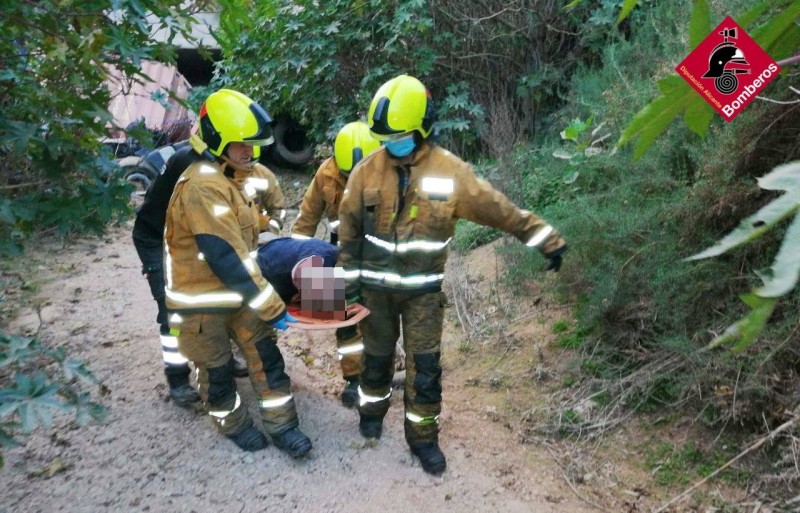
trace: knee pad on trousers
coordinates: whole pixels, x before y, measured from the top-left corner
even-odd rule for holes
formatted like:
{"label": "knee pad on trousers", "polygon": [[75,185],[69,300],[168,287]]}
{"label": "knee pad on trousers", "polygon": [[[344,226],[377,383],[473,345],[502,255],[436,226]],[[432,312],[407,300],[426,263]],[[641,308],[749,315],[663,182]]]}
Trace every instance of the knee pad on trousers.
{"label": "knee pad on trousers", "polygon": [[442,368],[439,364],[440,356],[440,352],[425,354],[414,354],[414,359],[416,374],[415,373],[413,384],[416,394],[414,402],[421,404],[425,404],[438,403],[442,401],[441,394],[442,390],[441,381]]}
{"label": "knee pad on trousers", "polygon": [[233,361],[231,360],[225,364],[217,367],[206,369],[208,377],[208,401],[211,406],[215,406],[224,404],[236,394],[236,389],[234,379],[234,372]]}
{"label": "knee pad on trousers", "polygon": [[255,346],[262,361],[263,367],[267,377],[267,382],[270,389],[280,389],[290,385],[290,379],[285,370],[285,362],[275,340],[268,338],[256,342]]}
{"label": "knee pad on trousers", "polygon": [[360,379],[362,384],[372,389],[383,389],[391,386],[392,374],[392,367],[394,359],[394,355],[382,356],[373,355],[364,353],[364,364]]}

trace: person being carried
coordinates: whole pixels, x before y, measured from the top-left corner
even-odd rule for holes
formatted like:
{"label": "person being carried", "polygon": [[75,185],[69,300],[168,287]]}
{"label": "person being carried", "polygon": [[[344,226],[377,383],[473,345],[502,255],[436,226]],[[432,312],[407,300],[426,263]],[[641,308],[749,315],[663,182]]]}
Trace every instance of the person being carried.
{"label": "person being carried", "polygon": [[[338,240],[338,211],[350,172],[357,163],[380,146],[380,142],[373,138],[368,125],[362,121],[347,123],[338,133],[334,142],[334,155],[322,162],[304,196],[299,214],[292,228],[292,239],[307,240],[314,236],[323,214],[326,216],[331,230],[330,237],[331,244],[336,244]],[[337,354],[343,377],[346,383],[341,394],[341,402],[347,407],[354,407],[358,399],[359,368],[363,346],[362,337],[356,325],[336,329]]]}
{"label": "person being carried", "polygon": [[339,210],[340,264],[344,269],[348,302],[359,301],[372,312],[360,325],[365,340],[359,391],[359,431],[366,438],[381,438],[383,420],[389,409],[395,345],[402,327],[406,356],[406,370],[404,396],[405,420],[405,437],[413,454],[418,457],[425,472],[436,475],[446,470],[446,459],[439,445],[439,419],[442,399],[440,358],[444,300],[441,288],[448,248],[458,219],[465,219],[509,232],[529,247],[539,249],[550,262],[549,269],[558,271],[567,245],[554,228],[535,214],[518,208],[486,181],[478,178],[468,164],[431,141],[435,119],[433,101],[426,87],[414,77],[401,75],[383,84],[374,95],[369,112],[369,126],[375,137],[385,141],[384,146],[360,162],[352,172]]}
{"label": "person being carried", "polygon": [[294,457],[301,457],[312,449],[311,441],[301,430],[283,357],[278,347],[275,329],[287,329],[295,320],[287,311],[279,295],[263,276],[256,262],[256,250],[260,228],[264,223],[263,215],[255,201],[260,178],[253,174],[260,147],[271,142],[270,118],[263,108],[242,93],[223,88],[207,98],[200,111],[199,137],[207,147],[201,159],[190,164],[177,181],[167,210],[164,238],[165,289],[170,331],[177,339],[179,352],[195,364],[198,374],[199,395],[219,432],[231,438],[242,450],[253,451],[267,447],[268,441],[255,426],[237,391],[231,358],[231,338],[237,344],[247,362],[251,384],[255,390],[262,422],[275,445]]}

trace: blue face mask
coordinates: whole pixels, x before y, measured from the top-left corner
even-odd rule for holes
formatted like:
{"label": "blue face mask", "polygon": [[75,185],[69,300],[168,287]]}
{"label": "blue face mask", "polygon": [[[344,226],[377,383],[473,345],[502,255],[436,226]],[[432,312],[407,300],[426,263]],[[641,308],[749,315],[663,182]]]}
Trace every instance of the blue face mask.
{"label": "blue face mask", "polygon": [[390,155],[396,158],[401,158],[410,155],[414,150],[416,146],[413,134],[399,138],[399,139],[385,142],[385,146]]}

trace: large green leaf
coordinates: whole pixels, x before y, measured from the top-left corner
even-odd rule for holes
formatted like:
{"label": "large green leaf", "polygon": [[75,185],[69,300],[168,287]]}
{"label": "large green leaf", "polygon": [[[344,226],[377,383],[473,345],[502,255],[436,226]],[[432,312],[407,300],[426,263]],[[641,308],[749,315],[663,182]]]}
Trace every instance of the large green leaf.
{"label": "large green leaf", "polygon": [[734,324],[728,327],[725,332],[715,338],[709,343],[708,348],[714,348],[734,342],[738,340],[738,342],[731,350],[737,352],[746,348],[753,343],[758,335],[763,329],[767,321],[771,315],[778,300],[771,298],[762,298],[752,293],[742,295],[741,298],[752,310],[743,318]]}
{"label": "large green leaf", "polygon": [[[688,128],[700,136],[704,136],[714,116],[709,106],[699,107],[705,100],[679,77],[672,75],[657,82],[663,93],[638,112],[625,129],[617,143],[617,147],[623,146],[635,138],[639,138],[632,158],[637,159],[643,155],[666,129],[674,118],[684,112],[684,120]],[[766,23],[751,32],[752,37],[769,53],[775,50],[780,51],[773,56],[781,57],[796,50],[800,42],[800,29],[797,25],[797,20],[800,15],[800,0],[779,0],[772,2],[762,2],[754,6],[742,15],[740,21],[741,25],[746,28],[753,23],[770,7],[777,9],[786,5],[784,9]],[[695,47],[710,32],[710,14],[707,0],[695,0],[689,24],[689,37],[691,48]],[[676,78],[683,84],[680,89],[670,87],[665,90],[662,86],[666,80]]]}
{"label": "large green leaf", "polygon": [[684,121],[687,127],[701,137],[705,136],[707,129],[715,114],[713,108],[699,95],[693,95],[689,100],[684,115]]}
{"label": "large green leaf", "polygon": [[671,75],[659,81],[658,85],[662,94],[638,113],[621,134],[617,146],[622,146],[634,138],[639,137],[634,154],[634,160],[642,156],[645,152],[669,125],[674,117],[684,110],[696,94],[692,88],[677,75]]}
{"label": "large green leaf", "polygon": [[800,190],[776,199],[763,207],[755,214],[743,220],[738,227],[722,239],[715,245],[699,253],[683,259],[686,261],[697,260],[720,255],[733,248],[757,238],[784,219],[796,212],[800,206]]}
{"label": "large green leaf", "polygon": [[[760,209],[757,213],[743,220],[737,228],[712,247],[685,259],[686,260],[696,260],[716,256],[758,237],[786,218],[800,209],[800,161],[782,165],[775,168],[768,174],[758,179],[759,186],[766,190],[787,191],[786,194],[774,200]],[[790,269],[792,264],[786,259],[797,258],[793,255],[786,255],[781,258],[781,277]],[[784,243],[781,252],[785,249],[790,252],[797,247],[790,242],[789,247]],[[792,238],[787,236],[787,240]]]}
{"label": "large green leaf", "polygon": [[769,298],[779,297],[789,292],[796,286],[800,272],[800,215],[797,215],[786,233],[780,250],[769,270],[761,275],[765,285],[754,291],[758,296]]}
{"label": "large green leaf", "polygon": [[39,343],[36,339],[13,336],[13,335],[0,334],[0,368],[10,365],[15,364],[19,365],[21,361],[32,358],[40,353],[41,348]]}
{"label": "large green leaf", "polygon": [[792,27],[796,26],[797,20],[800,15],[800,0],[794,0],[791,4],[778,15],[762,26],[752,32],[751,35],[767,53],[771,53],[774,47]]}
{"label": "large green leaf", "polygon": [[736,18],[739,25],[746,29],[759,18],[770,5],[770,3],[774,3],[774,0],[765,0],[753,6],[752,8]]}
{"label": "large green leaf", "polygon": [[800,161],[795,161],[776,167],[769,173],[757,179],[760,187],[767,190],[800,191]]}
{"label": "large green leaf", "polygon": [[693,49],[697,47],[707,36],[711,29],[710,20],[710,14],[707,0],[695,0],[695,6],[690,17],[689,28],[689,46]]}
{"label": "large green leaf", "polygon": [[617,22],[618,23],[622,22],[626,18],[627,18],[632,11],[636,6],[638,4],[638,0],[624,0],[623,5],[618,17]]}

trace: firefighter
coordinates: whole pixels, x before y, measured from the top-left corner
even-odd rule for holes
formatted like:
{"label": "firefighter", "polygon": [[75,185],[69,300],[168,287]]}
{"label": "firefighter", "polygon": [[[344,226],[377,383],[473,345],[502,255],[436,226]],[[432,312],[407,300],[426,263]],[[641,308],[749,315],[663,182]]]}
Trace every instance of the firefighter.
{"label": "firefighter", "polygon": [[558,270],[567,246],[555,229],[535,214],[518,208],[486,181],[478,178],[469,164],[430,141],[434,126],[434,106],[429,92],[418,79],[401,74],[382,85],[373,98],[369,112],[369,126],[374,136],[384,142],[383,147],[364,159],[351,174],[339,212],[340,255],[338,265],[344,267],[348,302],[359,301],[372,312],[360,325],[364,338],[364,345],[359,392],[359,431],[366,438],[381,438],[383,419],[389,409],[395,345],[402,327],[406,356],[406,371],[404,395],[405,436],[412,453],[418,457],[425,472],[438,476],[446,469],[446,459],[438,444],[438,422],[442,398],[440,357],[444,299],[441,287],[447,253],[457,219],[465,219],[509,232],[529,247],[539,249],[550,262],[548,269]]}
{"label": "firefighter", "polygon": [[186,142],[179,147],[166,168],[157,178],[147,193],[144,201],[137,212],[132,233],[135,248],[142,264],[142,273],[147,279],[153,299],[157,302],[158,311],[156,319],[160,329],[160,343],[170,398],[177,406],[188,406],[200,399],[198,394],[189,384],[190,370],[187,359],[178,352],[176,338],[170,335],[166,310],[162,261],[163,257],[163,236],[166,208],[175,182],[182,171],[192,160],[191,149]]}
{"label": "firefighter", "polygon": [[[354,166],[362,159],[380,146],[379,141],[373,138],[367,124],[362,121],[347,123],[338,133],[334,142],[334,155],[323,162],[316,173],[304,196],[300,211],[292,229],[292,238],[305,239],[313,237],[323,214],[327,217],[331,229],[330,242],[336,245],[338,238],[338,210],[348,177]],[[346,383],[341,394],[341,401],[345,407],[354,407],[358,399],[357,393],[361,355],[363,347],[362,338],[356,325],[336,330],[337,353],[343,377]]]}
{"label": "firefighter", "polygon": [[[200,399],[189,383],[190,370],[187,359],[178,352],[176,338],[170,335],[165,301],[162,263],[164,223],[169,200],[179,176],[192,162],[202,159],[201,154],[207,149],[201,141],[195,137],[190,140],[196,148],[191,145],[189,140],[174,144],[175,152],[160,170],[137,213],[132,232],[134,245],[142,263],[142,273],[146,278],[158,307],[157,320],[159,327],[164,370],[167,379],[169,394],[174,403],[179,406],[188,406]],[[280,234],[286,214],[284,197],[274,174],[264,166],[253,166],[253,187],[258,190],[257,198],[260,214],[260,229]],[[234,361],[234,373],[236,377],[245,377],[249,374],[246,366],[235,356]]]}
{"label": "firefighter", "polygon": [[263,425],[275,445],[295,458],[310,452],[311,441],[300,429],[288,375],[278,346],[275,328],[283,330],[296,320],[286,311],[284,303],[263,276],[256,262],[257,240],[264,218],[255,200],[262,177],[253,175],[253,161],[260,153],[259,147],[271,143],[270,118],[263,108],[246,96],[233,90],[222,89],[208,96],[200,111],[199,138],[207,147],[203,152],[204,158],[191,164],[178,179],[167,210],[164,239],[165,290],[171,333],[176,336],[180,353],[193,362],[197,369],[200,396],[217,429],[246,451],[260,450],[268,445],[267,439],[254,425],[238,393],[233,373],[230,338],[236,343],[247,361],[251,383],[255,390]]}
{"label": "firefighter", "polygon": [[362,121],[347,123],[338,133],[334,142],[334,155],[323,162],[318,169],[304,196],[300,211],[292,229],[292,238],[306,239],[314,236],[323,214],[327,217],[331,230],[331,243],[335,245],[338,239],[338,210],[349,174],[358,162],[380,146],[380,142],[373,138],[368,125]]}

